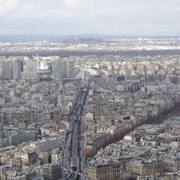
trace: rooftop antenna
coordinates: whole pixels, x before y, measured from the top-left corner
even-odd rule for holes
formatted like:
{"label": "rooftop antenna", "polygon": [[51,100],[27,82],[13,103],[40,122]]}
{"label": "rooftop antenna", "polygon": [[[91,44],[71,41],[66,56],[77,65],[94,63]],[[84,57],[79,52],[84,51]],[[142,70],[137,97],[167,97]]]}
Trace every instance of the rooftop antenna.
{"label": "rooftop antenna", "polygon": [[37,72],[39,72],[39,59],[38,52],[36,57],[37,63]]}

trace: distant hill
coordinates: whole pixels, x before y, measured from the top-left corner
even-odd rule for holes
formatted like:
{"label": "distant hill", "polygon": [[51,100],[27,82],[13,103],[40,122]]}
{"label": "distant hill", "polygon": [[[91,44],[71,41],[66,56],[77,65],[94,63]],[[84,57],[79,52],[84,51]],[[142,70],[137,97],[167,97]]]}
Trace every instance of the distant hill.
{"label": "distant hill", "polygon": [[17,42],[34,41],[44,41],[42,40],[50,41],[54,41],[71,40],[87,40],[85,41],[94,40],[111,40],[128,39],[140,39],[138,38],[145,39],[177,39],[180,37],[176,36],[140,36],[142,37],[136,36],[125,36],[107,35],[89,34],[82,34],[78,35],[0,35],[0,41],[7,42]]}

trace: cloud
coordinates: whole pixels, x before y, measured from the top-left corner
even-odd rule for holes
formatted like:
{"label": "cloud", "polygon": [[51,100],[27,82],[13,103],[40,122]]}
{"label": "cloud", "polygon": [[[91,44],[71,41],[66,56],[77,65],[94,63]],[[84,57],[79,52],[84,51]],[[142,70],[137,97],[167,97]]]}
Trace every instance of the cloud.
{"label": "cloud", "polygon": [[0,33],[39,33],[57,33],[63,34],[67,33],[74,34],[87,33],[128,34],[140,33],[144,34],[159,33],[177,33],[180,28],[179,18],[180,14],[180,1],[178,0],[137,0],[0,0],[0,22],[1,26]]}
{"label": "cloud", "polygon": [[18,7],[21,3],[21,0],[0,0],[0,6],[1,4],[0,9],[0,15],[3,15],[8,13],[12,11]]}
{"label": "cloud", "polygon": [[5,15],[3,16],[15,17],[13,16],[22,17],[29,17],[47,17],[47,16],[51,17],[58,16],[56,17],[67,16],[73,16],[79,14],[87,14],[91,15],[95,14],[108,15],[108,13],[113,15],[114,13],[118,14],[129,13],[129,14],[142,12],[146,13],[150,12],[154,13],[154,11],[163,11],[168,9],[172,11],[172,10],[177,9],[180,4],[179,0],[171,0],[170,4],[168,0],[150,0],[152,1],[146,0],[105,0],[0,0],[0,4],[3,4],[0,8],[0,16]]}

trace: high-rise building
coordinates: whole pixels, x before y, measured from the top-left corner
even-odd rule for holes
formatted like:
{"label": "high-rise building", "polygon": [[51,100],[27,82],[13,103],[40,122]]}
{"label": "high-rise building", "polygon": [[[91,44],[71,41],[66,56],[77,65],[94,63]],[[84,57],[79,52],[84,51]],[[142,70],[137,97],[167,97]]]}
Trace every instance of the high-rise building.
{"label": "high-rise building", "polygon": [[62,59],[64,60],[55,60],[52,65],[52,74],[53,78],[57,80],[61,80],[63,78],[72,78],[74,75],[74,62],[72,60],[66,59]]}
{"label": "high-rise building", "polygon": [[3,62],[1,60],[0,65],[0,79],[3,78]]}
{"label": "high-rise building", "polygon": [[65,60],[66,66],[66,78],[70,78],[74,76],[74,62],[71,60],[67,60],[66,62]]}
{"label": "high-rise building", "polygon": [[23,63],[22,61],[14,61],[13,64],[13,79],[16,80],[20,79],[21,75],[21,72],[23,68],[22,69]]}
{"label": "high-rise building", "polygon": [[32,72],[30,73],[35,72],[37,72],[37,61],[33,59],[34,60],[29,60],[25,62],[25,66],[24,71],[27,72]]}
{"label": "high-rise building", "polygon": [[4,61],[3,64],[3,79],[8,80],[13,78],[13,62],[11,61]]}
{"label": "high-rise building", "polygon": [[38,77],[38,71],[37,73],[38,69],[37,64],[37,59],[27,59],[29,60],[25,61],[24,62],[23,72],[21,72],[21,78],[24,79],[37,79]]}
{"label": "high-rise building", "polygon": [[52,73],[53,79],[57,80],[61,80],[62,78],[62,62],[59,60],[55,60],[52,65]]}

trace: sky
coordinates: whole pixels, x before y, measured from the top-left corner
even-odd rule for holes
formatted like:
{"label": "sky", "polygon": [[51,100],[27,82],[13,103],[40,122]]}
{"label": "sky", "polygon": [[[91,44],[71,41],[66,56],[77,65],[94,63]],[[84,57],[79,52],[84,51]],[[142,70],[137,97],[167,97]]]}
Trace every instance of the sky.
{"label": "sky", "polygon": [[0,0],[0,34],[17,34],[42,35],[46,34],[51,35],[63,35],[86,34],[100,34],[109,35],[132,36],[173,36],[180,35],[180,0]]}

